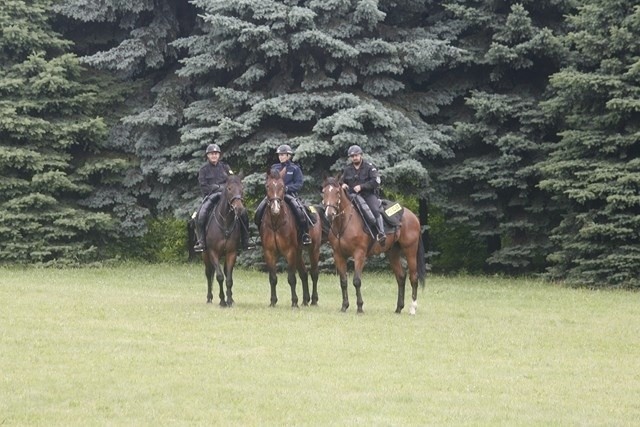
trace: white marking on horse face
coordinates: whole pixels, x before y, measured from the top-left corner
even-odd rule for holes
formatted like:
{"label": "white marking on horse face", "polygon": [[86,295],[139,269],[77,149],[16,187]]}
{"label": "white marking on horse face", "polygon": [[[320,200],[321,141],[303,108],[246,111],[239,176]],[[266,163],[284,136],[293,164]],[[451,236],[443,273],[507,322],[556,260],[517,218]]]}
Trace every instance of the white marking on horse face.
{"label": "white marking on horse face", "polygon": [[276,199],[272,201],[271,206],[271,212],[275,215],[279,214],[280,210],[280,201]]}

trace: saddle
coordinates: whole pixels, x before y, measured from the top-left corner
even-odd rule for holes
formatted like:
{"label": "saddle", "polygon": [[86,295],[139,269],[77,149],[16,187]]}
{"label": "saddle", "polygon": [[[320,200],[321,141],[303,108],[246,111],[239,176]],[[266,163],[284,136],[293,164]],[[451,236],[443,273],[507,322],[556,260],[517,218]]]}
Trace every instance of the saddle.
{"label": "saddle", "polygon": [[[385,233],[392,230],[395,231],[400,225],[400,224],[404,209],[399,203],[385,199],[381,199],[380,211],[383,218],[383,223],[385,227]],[[362,197],[357,196],[351,198],[351,201],[356,210],[364,221],[371,226],[375,226],[375,219],[367,204]]]}

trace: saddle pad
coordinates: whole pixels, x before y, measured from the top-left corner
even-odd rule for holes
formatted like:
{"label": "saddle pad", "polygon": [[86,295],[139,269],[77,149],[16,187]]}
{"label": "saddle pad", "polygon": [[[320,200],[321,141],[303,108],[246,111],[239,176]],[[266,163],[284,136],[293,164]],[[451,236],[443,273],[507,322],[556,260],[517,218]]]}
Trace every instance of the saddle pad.
{"label": "saddle pad", "polygon": [[398,203],[393,201],[381,199],[383,216],[388,223],[394,226],[399,225],[403,214],[404,208]]}

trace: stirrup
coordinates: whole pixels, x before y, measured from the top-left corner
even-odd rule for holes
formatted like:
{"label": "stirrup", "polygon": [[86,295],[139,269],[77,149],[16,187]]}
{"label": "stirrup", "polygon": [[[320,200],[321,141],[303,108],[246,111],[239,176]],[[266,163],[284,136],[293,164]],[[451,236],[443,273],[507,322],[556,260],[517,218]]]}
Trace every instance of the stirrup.
{"label": "stirrup", "polygon": [[204,249],[204,244],[200,242],[198,242],[193,248],[194,252],[198,253],[203,252],[205,248]]}
{"label": "stirrup", "polygon": [[376,237],[377,242],[381,244],[383,246],[386,241],[386,236],[384,233],[380,232],[379,232]]}
{"label": "stirrup", "polygon": [[308,245],[312,243],[309,234],[306,233],[302,235],[302,241],[303,245]]}

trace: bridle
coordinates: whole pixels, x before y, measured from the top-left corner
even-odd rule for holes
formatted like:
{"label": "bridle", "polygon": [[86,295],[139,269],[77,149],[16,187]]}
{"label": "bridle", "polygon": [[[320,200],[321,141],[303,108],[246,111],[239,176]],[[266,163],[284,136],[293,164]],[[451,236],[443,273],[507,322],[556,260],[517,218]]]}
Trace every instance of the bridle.
{"label": "bridle", "polygon": [[[267,196],[267,199],[269,207],[272,213],[276,215],[279,213],[283,202],[283,197],[276,196],[272,197]],[[280,181],[275,181],[265,183],[265,186],[267,195],[269,194],[269,186],[271,185],[273,188],[273,194],[278,194],[280,189],[282,188],[284,194],[284,183]]]}
{"label": "bridle", "polygon": [[[335,213],[331,218],[331,222],[337,217],[343,214],[345,212],[342,210],[340,210],[340,204],[342,198],[339,193],[341,191],[341,187],[335,187],[338,192],[338,195],[336,204],[331,204],[325,203],[324,196],[322,202],[322,203],[325,208],[325,213],[327,208],[334,209]],[[326,192],[330,193],[334,190],[334,186],[330,184],[323,189],[323,192],[328,191]]]}
{"label": "bridle", "polygon": [[[219,210],[217,215],[214,215],[216,222],[227,238],[229,237],[235,228],[237,223],[239,223],[239,213],[238,211],[239,207],[233,205],[236,200],[240,200],[240,201],[243,206],[244,199],[242,196],[242,191],[236,194],[229,198],[227,197],[228,195],[229,189],[226,187],[224,196],[226,200],[226,213],[221,213],[222,209]],[[228,214],[233,212],[233,219],[229,227],[229,218]]]}

